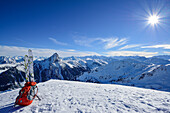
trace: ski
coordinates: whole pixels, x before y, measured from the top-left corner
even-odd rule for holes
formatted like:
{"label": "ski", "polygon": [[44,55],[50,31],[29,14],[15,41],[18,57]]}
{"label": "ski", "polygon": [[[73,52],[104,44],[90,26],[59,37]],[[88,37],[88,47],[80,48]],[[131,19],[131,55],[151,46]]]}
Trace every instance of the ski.
{"label": "ski", "polygon": [[30,81],[29,80],[29,71],[28,64],[29,66],[28,61],[28,56],[26,54],[24,59],[25,59],[24,67],[25,65],[25,70],[26,78],[26,82]]}
{"label": "ski", "polygon": [[32,82],[34,82],[34,77],[33,64],[33,57],[32,50],[30,48],[28,51],[28,59],[29,67],[28,65],[29,70],[30,80]]}

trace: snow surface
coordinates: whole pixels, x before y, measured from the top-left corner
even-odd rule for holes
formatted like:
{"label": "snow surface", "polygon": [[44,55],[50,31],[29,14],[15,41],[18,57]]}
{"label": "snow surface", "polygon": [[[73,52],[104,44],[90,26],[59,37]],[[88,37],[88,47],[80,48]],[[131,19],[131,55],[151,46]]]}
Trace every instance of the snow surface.
{"label": "snow surface", "polygon": [[15,63],[17,64],[0,64],[0,74],[6,71],[11,68],[16,67],[19,71],[23,71],[24,72],[25,71],[24,67],[25,66],[19,63]]}
{"label": "snow surface", "polygon": [[[159,64],[147,63],[143,61],[139,61],[135,59],[126,59],[122,60],[118,60],[113,62],[111,62],[106,65],[102,66],[98,66],[95,70],[91,70],[90,72],[86,72],[81,75],[76,79],[84,82],[88,81],[92,82],[96,82],[108,84],[108,83],[113,84],[122,84],[132,86],[136,86],[145,88],[158,89],[156,90],[169,91],[170,93],[170,64]],[[159,59],[154,58],[157,59],[153,61],[158,62],[159,62]]]}
{"label": "snow surface", "polygon": [[8,70],[9,69],[3,69],[5,70],[0,70],[0,74]]}
{"label": "snow surface", "polygon": [[0,68],[5,67],[14,67],[18,64],[0,64]]}
{"label": "snow surface", "polygon": [[18,65],[16,64],[0,64],[0,74],[6,71],[11,67],[14,67]]}
{"label": "snow surface", "polygon": [[170,113],[170,92],[156,91],[156,90],[137,88],[128,86],[124,86],[111,84],[103,84],[85,83],[72,81],[54,80],[50,80],[43,83],[38,83],[39,90],[38,94],[42,101],[35,99],[31,105],[24,107],[20,107],[12,108],[16,97],[18,96],[19,89],[2,93],[0,95],[0,113],[12,112],[17,113],[23,112],[24,113],[55,113],[53,112],[60,113],[71,113],[75,112],[76,113],[88,112],[97,113],[133,113],[137,112],[141,113],[145,112],[152,113]]}

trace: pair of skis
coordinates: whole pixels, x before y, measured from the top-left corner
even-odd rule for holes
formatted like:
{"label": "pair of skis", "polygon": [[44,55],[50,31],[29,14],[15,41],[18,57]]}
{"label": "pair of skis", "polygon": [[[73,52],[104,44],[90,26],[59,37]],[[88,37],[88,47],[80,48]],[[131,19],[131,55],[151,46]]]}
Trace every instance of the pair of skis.
{"label": "pair of skis", "polygon": [[[25,55],[25,65],[24,63],[25,67],[26,80],[26,84],[27,82],[32,83],[30,82],[35,83],[36,83],[34,80],[34,75],[33,62],[33,56],[32,51],[30,48],[28,51],[28,55]],[[36,93],[36,97],[40,100],[41,100],[39,97],[39,95],[38,97]],[[37,88],[37,94],[38,92],[38,86]]]}
{"label": "pair of skis", "polygon": [[25,67],[26,81],[26,82],[24,86],[19,92],[19,96],[17,96],[14,106],[15,107],[17,105],[23,106],[27,106],[31,104],[36,96],[39,100],[41,100],[37,95],[38,91],[38,87],[36,82],[34,82],[34,75],[33,62],[33,58],[32,51],[30,48],[28,51],[28,55],[25,55],[25,65],[24,63]]}
{"label": "pair of skis", "polygon": [[24,86],[19,92],[19,96],[17,96],[14,106],[15,107],[16,105],[25,106],[30,105],[33,101],[33,100],[36,96],[40,101],[41,99],[37,96],[38,90],[38,86],[36,84],[38,83],[34,82],[34,78],[33,63],[33,57],[32,50],[29,49],[28,51],[28,55],[25,55],[25,64],[24,62],[25,67],[26,81],[25,85]]}
{"label": "pair of skis", "polygon": [[26,82],[30,82],[28,81],[33,82],[34,82],[34,76],[33,63],[33,56],[32,51],[30,48],[28,51],[28,55],[25,55],[25,65],[24,63],[25,67],[26,81]]}

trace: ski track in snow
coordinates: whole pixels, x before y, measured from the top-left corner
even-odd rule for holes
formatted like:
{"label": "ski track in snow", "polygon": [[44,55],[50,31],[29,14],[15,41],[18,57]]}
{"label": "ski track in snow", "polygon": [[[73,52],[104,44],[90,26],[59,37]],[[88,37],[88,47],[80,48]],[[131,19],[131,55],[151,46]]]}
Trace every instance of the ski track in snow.
{"label": "ski track in snow", "polygon": [[144,112],[149,113],[170,113],[170,92],[157,91],[155,90],[138,88],[126,86],[106,84],[83,83],[81,82],[57,80],[50,80],[43,83],[38,83],[39,90],[38,95],[42,100],[35,99],[31,105],[24,107],[18,106],[20,107],[12,108],[14,104],[15,99],[18,95],[19,89],[3,93],[0,94],[0,113],[6,113],[10,112],[19,113],[21,112],[26,113],[55,113],[53,112],[60,113],[97,113],[133,113],[137,112],[142,113]]}

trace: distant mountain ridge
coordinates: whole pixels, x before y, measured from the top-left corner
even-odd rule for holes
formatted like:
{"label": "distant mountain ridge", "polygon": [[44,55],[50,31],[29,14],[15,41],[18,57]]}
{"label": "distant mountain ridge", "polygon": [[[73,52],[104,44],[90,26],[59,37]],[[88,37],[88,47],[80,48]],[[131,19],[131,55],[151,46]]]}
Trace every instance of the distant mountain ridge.
{"label": "distant mountain ridge", "polygon": [[[24,56],[16,56],[10,57],[12,56],[0,56],[0,64],[11,64],[20,63],[24,61]],[[35,56],[34,59],[34,61],[40,61],[45,59],[48,57],[39,57]]]}
{"label": "distant mountain ridge", "polygon": [[[52,79],[68,80],[88,82],[106,83],[113,84],[120,84],[131,85],[141,87],[156,89],[161,90],[170,91],[170,83],[167,81],[170,81],[170,62],[169,60],[170,56],[166,55],[167,56],[156,56],[148,58],[137,56],[132,56],[126,57],[128,56],[122,57],[124,56],[116,57],[96,56],[74,57],[75,56],[64,58],[60,58],[58,54],[56,53],[51,56],[52,57],[47,58],[43,57],[35,57],[34,63],[34,67],[35,81],[38,82],[43,82]],[[25,80],[24,65],[24,60],[22,56],[16,57],[10,57],[0,56],[0,91],[17,88],[17,87],[21,87]]]}

